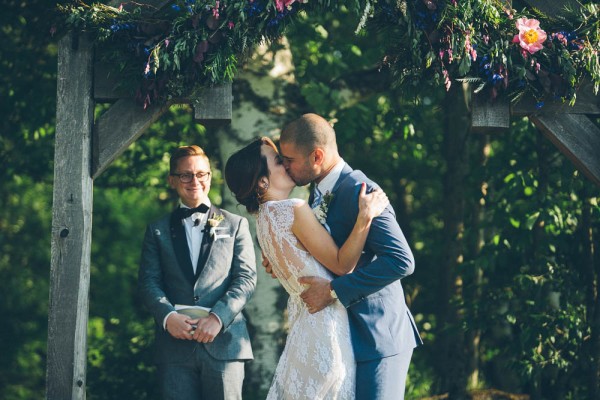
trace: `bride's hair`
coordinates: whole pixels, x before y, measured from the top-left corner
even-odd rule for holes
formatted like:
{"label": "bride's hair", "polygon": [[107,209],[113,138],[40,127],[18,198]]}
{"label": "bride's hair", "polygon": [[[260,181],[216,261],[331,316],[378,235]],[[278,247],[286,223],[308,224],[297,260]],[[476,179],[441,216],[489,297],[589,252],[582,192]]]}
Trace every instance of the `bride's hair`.
{"label": "bride's hair", "polygon": [[271,139],[267,137],[262,137],[256,139],[249,144],[232,155],[228,160],[225,167],[225,179],[228,186],[234,195],[239,204],[244,205],[249,213],[256,213],[261,203],[266,190],[259,185],[260,178],[269,177],[269,172],[266,158],[261,153],[261,146],[265,144],[271,147],[277,152],[277,148]]}

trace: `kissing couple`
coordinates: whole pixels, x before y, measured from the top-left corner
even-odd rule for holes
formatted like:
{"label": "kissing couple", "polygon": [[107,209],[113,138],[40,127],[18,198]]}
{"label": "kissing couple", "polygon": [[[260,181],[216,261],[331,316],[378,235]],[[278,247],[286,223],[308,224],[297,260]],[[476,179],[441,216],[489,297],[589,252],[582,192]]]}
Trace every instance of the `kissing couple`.
{"label": "kissing couple", "polygon": [[[407,373],[414,348],[422,343],[413,318],[405,302],[401,279],[414,273],[414,258],[385,193],[359,170],[354,170],[339,156],[334,128],[323,118],[315,114],[306,114],[283,127],[278,149],[269,138],[257,139],[231,156],[225,166],[225,177],[227,184],[239,203],[256,216],[258,240],[262,251],[266,270],[278,279],[289,295],[288,306],[289,332],[283,352],[279,360],[267,399],[403,399]],[[312,187],[308,203],[301,199],[288,198],[294,187],[308,185]]]}

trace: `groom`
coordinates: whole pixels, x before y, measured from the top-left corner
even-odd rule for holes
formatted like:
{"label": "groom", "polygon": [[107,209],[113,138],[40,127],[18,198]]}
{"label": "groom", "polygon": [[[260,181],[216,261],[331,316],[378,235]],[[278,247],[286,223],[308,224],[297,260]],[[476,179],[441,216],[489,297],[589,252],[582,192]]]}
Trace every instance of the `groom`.
{"label": "groom", "polygon": [[[311,313],[318,312],[338,299],[348,310],[352,340],[357,365],[356,374],[356,399],[396,400],[404,398],[405,382],[413,349],[422,342],[412,316],[405,302],[401,279],[411,274],[414,269],[414,259],[409,246],[396,220],[393,209],[389,205],[382,215],[374,219],[361,259],[353,273],[337,277],[330,282],[320,277],[305,277],[300,279],[300,283],[311,285],[302,295]],[[314,188],[309,200],[313,208],[317,207],[326,214],[326,225],[338,246],[342,246],[352,230],[358,211],[358,196],[362,181],[370,188],[377,186],[361,172],[353,169],[338,155],[335,131],[325,119],[315,114],[306,114],[284,127],[280,140],[280,149],[284,165],[288,173],[299,187],[313,182]]]}
{"label": "groom", "polygon": [[[247,220],[211,205],[207,196],[210,189],[211,173],[209,159],[200,147],[193,145],[176,148],[170,159],[169,185],[179,194],[179,208],[148,226],[144,237],[139,275],[139,289],[143,303],[151,312],[155,321],[155,342],[161,398],[175,400],[220,399],[225,400],[236,399],[241,400],[245,361],[253,358],[245,319],[241,312],[252,295],[256,285],[255,253]],[[175,311],[175,304],[201,306],[211,310],[202,318],[191,318]]]}

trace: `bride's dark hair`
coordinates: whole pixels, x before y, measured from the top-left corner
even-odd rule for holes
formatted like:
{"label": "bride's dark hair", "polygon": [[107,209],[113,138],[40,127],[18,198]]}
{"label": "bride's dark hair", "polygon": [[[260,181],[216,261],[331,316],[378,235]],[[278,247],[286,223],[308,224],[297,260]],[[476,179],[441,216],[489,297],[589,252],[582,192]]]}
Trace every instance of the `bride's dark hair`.
{"label": "bride's dark hair", "polygon": [[245,147],[239,150],[230,157],[226,164],[224,173],[226,182],[239,204],[244,205],[249,213],[256,213],[266,190],[259,185],[260,178],[269,177],[269,172],[266,158],[261,153],[261,146],[265,144],[271,147],[277,152],[277,148],[271,139],[267,137],[262,137],[256,139]]}

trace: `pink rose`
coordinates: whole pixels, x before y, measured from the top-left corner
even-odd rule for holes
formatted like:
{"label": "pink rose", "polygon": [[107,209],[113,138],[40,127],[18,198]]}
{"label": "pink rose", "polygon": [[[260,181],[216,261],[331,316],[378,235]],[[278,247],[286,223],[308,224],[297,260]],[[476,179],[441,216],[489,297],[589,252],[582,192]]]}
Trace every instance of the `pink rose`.
{"label": "pink rose", "polygon": [[276,8],[279,12],[283,12],[286,7],[290,6],[297,0],[275,0]]}
{"label": "pink rose", "polygon": [[547,38],[545,31],[541,30],[539,26],[539,21],[535,19],[520,18],[516,22],[516,26],[520,32],[513,39],[513,43],[519,43],[522,48],[532,54],[542,49],[543,47],[543,43]]}

